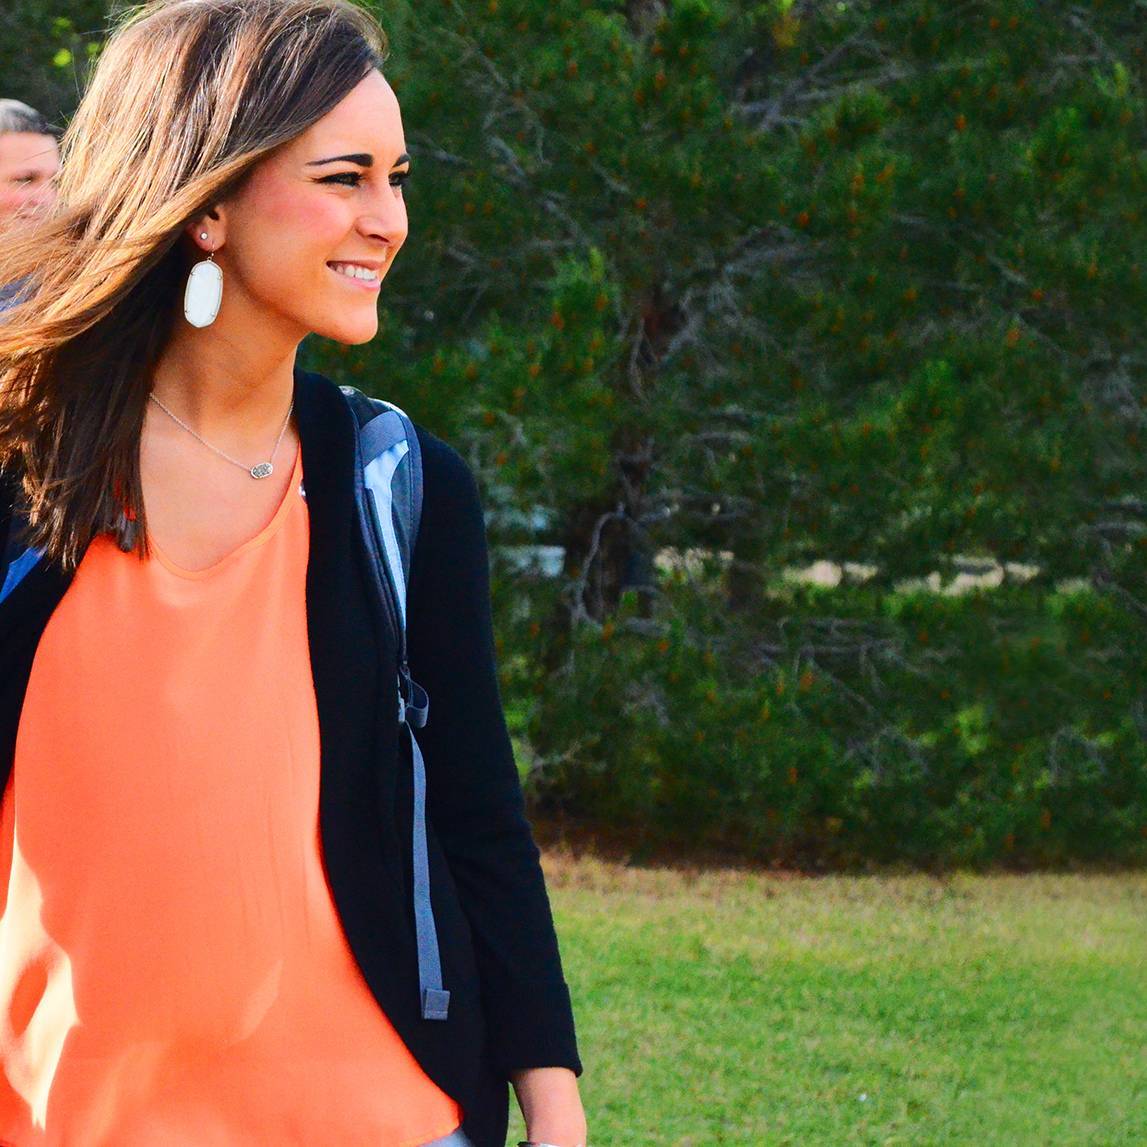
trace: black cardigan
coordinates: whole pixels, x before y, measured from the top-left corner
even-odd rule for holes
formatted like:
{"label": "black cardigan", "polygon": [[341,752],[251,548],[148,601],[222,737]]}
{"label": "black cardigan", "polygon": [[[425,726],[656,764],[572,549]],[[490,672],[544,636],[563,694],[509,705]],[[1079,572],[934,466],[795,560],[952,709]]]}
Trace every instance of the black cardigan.
{"label": "black cardigan", "polygon": [[[306,597],[309,645],[318,711],[321,756],[320,827],[325,868],[348,943],[376,1000],[427,1074],[464,1108],[464,1129],[477,1147],[503,1147],[508,1123],[508,1072],[521,1068],[562,1065],[581,1075],[573,1018],[536,845],[529,827],[500,699],[492,630],[485,523],[475,478],[461,454],[416,423],[425,472],[423,516],[409,581],[408,630],[410,672],[429,694],[429,722],[416,734],[426,762],[431,891],[441,950],[444,985],[451,993],[448,1021],[420,1018],[411,874],[412,792],[409,737],[397,719],[394,648],[373,595],[354,513],[354,420],[335,384],[320,375],[295,371],[295,402],[310,523]],[[0,784],[11,770],[19,717],[37,642],[72,577],[41,562],[0,606]],[[8,532],[12,491],[0,489],[0,555]]]}

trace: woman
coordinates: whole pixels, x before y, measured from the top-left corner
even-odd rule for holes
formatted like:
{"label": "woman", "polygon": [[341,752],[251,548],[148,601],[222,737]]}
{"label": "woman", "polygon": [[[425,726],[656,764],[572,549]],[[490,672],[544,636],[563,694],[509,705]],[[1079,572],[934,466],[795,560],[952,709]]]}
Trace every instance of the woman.
{"label": "woman", "polygon": [[346,1147],[505,1143],[511,1080],[533,1142],[582,1147],[586,1134],[573,1023],[536,848],[529,831],[497,691],[482,511],[473,475],[457,451],[418,426],[426,498],[411,573],[407,629],[411,672],[434,701],[419,741],[427,764],[430,878],[449,1007],[445,1020],[421,1016],[410,892],[411,783],[393,704],[395,653],[377,625],[354,515],[355,425],[335,384],[295,368],[296,347],[309,332],[356,344],[375,335],[378,288],[408,234],[402,186],[410,171],[398,103],[380,70],[386,41],[368,16],[341,0],[174,0],[137,10],[112,35],[63,143],[63,173],[53,218],[4,252],[0,280],[21,287],[0,328],[0,552],[23,555],[0,569],[0,761],[6,781],[0,826],[0,1143],[188,1147],[330,1143]]}

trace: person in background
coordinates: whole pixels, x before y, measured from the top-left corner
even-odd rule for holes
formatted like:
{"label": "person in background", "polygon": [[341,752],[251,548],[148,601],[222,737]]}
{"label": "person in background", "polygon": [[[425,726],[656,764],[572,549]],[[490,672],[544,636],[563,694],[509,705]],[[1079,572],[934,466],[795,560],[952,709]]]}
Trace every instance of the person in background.
{"label": "person in background", "polygon": [[0,99],[0,232],[15,224],[19,224],[50,208],[55,198],[55,178],[59,169],[60,159],[56,131],[39,112],[21,101],[13,99]]}

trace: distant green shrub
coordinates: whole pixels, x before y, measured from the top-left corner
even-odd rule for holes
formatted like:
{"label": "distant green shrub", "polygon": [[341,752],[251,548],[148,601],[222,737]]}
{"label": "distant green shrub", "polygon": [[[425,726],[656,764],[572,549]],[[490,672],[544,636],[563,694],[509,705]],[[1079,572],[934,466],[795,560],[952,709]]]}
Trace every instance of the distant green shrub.
{"label": "distant green shrub", "polygon": [[[548,678],[527,729],[541,751],[526,780],[535,811],[624,826],[642,840],[728,847],[751,857],[845,867],[872,861],[926,864],[1056,864],[1075,859],[1134,862],[1147,858],[1147,742],[1131,716],[1132,667],[1120,663],[1118,635],[1128,622],[1111,601],[1088,591],[1038,593],[1004,589],[950,596],[917,591],[880,598],[864,589],[794,589],[778,599],[771,625],[741,628],[712,596],[669,580],[664,591],[690,627],[669,624],[659,636],[624,608],[612,625],[577,627],[567,671]],[[830,646],[843,626],[869,634],[865,656],[832,664]],[[813,651],[828,673],[808,667]]]}

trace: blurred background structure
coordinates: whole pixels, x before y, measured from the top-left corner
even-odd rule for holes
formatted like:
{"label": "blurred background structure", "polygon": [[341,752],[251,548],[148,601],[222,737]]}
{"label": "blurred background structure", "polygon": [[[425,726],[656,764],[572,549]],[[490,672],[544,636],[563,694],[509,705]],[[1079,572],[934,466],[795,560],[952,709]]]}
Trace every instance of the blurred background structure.
{"label": "blurred background structure", "polygon": [[[488,510],[502,691],[532,809],[540,823],[608,827],[634,848],[719,848],[747,858],[827,868],[882,863],[1034,866],[1147,859],[1147,339],[1147,116],[1142,3],[732,0],[445,0],[378,4],[393,50],[386,72],[400,99],[414,171],[406,192],[411,235],[382,292],[380,336],[364,348],[307,342],[308,365],[390,399],[461,450],[478,472]],[[0,12],[0,91],[65,123],[109,13],[95,0],[15,0]]]}

